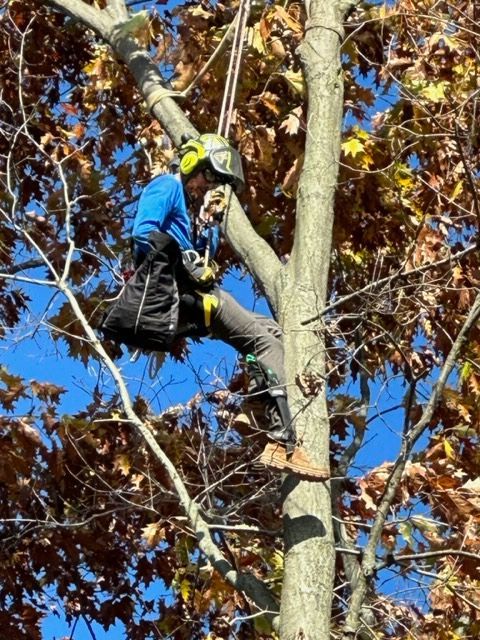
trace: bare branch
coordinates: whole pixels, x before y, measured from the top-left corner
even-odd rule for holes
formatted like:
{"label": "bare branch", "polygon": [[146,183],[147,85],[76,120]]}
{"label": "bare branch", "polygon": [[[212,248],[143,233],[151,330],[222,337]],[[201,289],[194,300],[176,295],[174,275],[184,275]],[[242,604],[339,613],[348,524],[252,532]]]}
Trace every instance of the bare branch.
{"label": "bare branch", "polygon": [[476,298],[464,323],[456,338],[441,370],[428,402],[421,418],[410,430],[405,436],[400,453],[387,480],[382,498],[378,506],[377,514],[366,546],[362,563],[362,569],[356,589],[352,593],[349,610],[345,624],[343,636],[344,640],[350,640],[356,636],[362,624],[361,617],[361,609],[365,600],[370,580],[375,571],[375,553],[387,517],[411,450],[430,422],[439,402],[449,376],[457,363],[462,349],[467,339],[469,333],[480,317],[480,293]]}
{"label": "bare branch", "polygon": [[405,265],[395,273],[389,276],[373,281],[364,287],[342,297],[329,305],[320,313],[301,322],[302,325],[306,325],[318,320],[346,302],[357,297],[361,297],[364,294],[375,290],[387,284],[391,284],[404,277],[410,278],[414,275],[425,273],[440,266],[457,262],[464,257],[477,249],[477,244],[472,244],[452,255],[435,262],[425,264],[415,269],[407,271]]}
{"label": "bare branch", "polygon": [[196,502],[191,499],[185,486],[175,467],[156,441],[151,430],[136,414],[133,408],[125,382],[118,368],[108,355],[83,313],[73,293],[64,282],[58,281],[57,285],[59,290],[65,295],[75,315],[80,322],[87,337],[90,341],[91,345],[112,376],[117,386],[126,415],[139,433],[157,459],[166,469],[178,495],[181,504],[194,530],[201,550],[206,556],[214,568],[235,588],[241,591],[261,609],[272,611],[278,611],[278,604],[273,596],[263,583],[254,576],[237,572],[221,553],[213,540],[208,523],[204,519]]}
{"label": "bare branch", "polygon": [[480,555],[459,549],[441,549],[443,550],[429,551],[412,554],[399,554],[389,555],[386,561],[378,564],[377,563],[376,570],[379,570],[388,566],[393,562],[400,565],[404,563],[426,559],[435,558],[443,558],[449,556],[457,556],[470,558],[476,560],[480,563]]}
{"label": "bare branch", "polygon": [[109,20],[106,14],[99,9],[80,0],[45,0],[45,4],[49,5],[61,12],[70,16],[81,22],[87,27],[91,29],[104,38],[107,37],[109,29]]}
{"label": "bare branch", "polygon": [[6,267],[5,273],[7,276],[19,273],[20,272],[39,267],[44,266],[44,261],[40,258],[33,258],[23,262],[14,264],[9,267]]}

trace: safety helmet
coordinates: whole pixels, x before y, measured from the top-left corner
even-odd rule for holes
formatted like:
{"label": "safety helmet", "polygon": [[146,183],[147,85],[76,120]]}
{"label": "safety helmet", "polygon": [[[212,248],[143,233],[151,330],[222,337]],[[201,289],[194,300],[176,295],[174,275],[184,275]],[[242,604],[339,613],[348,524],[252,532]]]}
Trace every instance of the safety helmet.
{"label": "safety helmet", "polygon": [[206,133],[196,138],[186,138],[179,150],[180,162],[180,173],[184,182],[186,182],[199,172],[208,170],[213,173],[214,179],[225,184],[231,184],[233,189],[238,193],[243,189],[245,183],[240,154],[229,143],[227,139],[219,135]]}

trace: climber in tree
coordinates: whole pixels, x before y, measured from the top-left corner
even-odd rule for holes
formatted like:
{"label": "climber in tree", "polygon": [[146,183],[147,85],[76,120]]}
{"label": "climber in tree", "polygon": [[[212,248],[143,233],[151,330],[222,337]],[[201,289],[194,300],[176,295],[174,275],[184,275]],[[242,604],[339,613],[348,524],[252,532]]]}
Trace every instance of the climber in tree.
{"label": "climber in tree", "polygon": [[[133,346],[154,350],[168,350],[173,340],[180,337],[210,337],[222,340],[234,348],[243,356],[250,378],[249,392],[262,399],[267,417],[267,435],[276,445],[267,447],[261,458],[263,462],[278,469],[294,471],[315,477],[322,476],[309,464],[303,451],[295,446],[295,437],[287,401],[283,360],[284,356],[280,327],[273,319],[247,310],[215,284],[215,270],[211,261],[219,245],[219,226],[225,205],[218,205],[218,188],[225,184],[238,193],[245,187],[240,154],[221,135],[203,134],[196,139],[186,138],[179,150],[177,173],[157,176],[142,191],[133,228],[133,252],[136,271],[117,302],[107,314],[102,328],[106,336]],[[206,204],[213,192],[213,206]]]}

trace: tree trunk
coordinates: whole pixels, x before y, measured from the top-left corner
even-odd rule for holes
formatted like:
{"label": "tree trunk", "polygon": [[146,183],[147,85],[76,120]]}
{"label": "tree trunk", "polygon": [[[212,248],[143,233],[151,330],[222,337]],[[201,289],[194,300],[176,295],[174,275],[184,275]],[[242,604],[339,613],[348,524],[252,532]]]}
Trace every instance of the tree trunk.
{"label": "tree trunk", "polygon": [[[324,341],[318,327],[314,330],[301,324],[315,312],[320,312],[325,307],[330,257],[335,187],[337,182],[343,102],[343,85],[340,58],[340,49],[343,32],[342,22],[347,5],[329,0],[315,0],[311,3],[305,38],[301,50],[308,95],[307,139],[304,165],[299,186],[295,239],[291,259],[283,274],[280,318],[285,334],[286,362],[289,396],[297,434],[312,460],[322,466],[329,463],[329,422],[326,402]],[[283,501],[285,552],[285,570],[281,605],[280,636],[282,640],[327,640],[330,636],[330,622],[335,556],[329,484],[301,481],[289,476],[283,484]]]}

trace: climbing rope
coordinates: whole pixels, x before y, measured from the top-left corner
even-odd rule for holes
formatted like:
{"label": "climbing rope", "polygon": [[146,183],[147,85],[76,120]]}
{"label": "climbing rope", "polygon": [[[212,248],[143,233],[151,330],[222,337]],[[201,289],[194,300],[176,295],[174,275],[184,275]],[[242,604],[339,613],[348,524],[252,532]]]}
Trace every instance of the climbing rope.
{"label": "climbing rope", "polygon": [[[217,134],[227,138],[231,122],[234,105],[236,91],[242,58],[243,44],[244,43],[250,9],[250,0],[240,0],[239,11],[236,17],[235,29],[226,80],[217,130]],[[209,266],[210,255],[213,233],[213,226],[209,223],[207,241],[204,257],[204,265]],[[198,215],[201,219],[208,208],[212,192],[207,190]],[[232,194],[230,189],[229,196],[229,201]]]}
{"label": "climbing rope", "polygon": [[231,122],[234,105],[235,97],[242,57],[243,46],[247,27],[247,22],[250,10],[250,0],[240,0],[239,12],[237,19],[227,74],[225,87],[219,119],[217,134],[228,138],[228,134]]}
{"label": "climbing rope", "polygon": [[239,11],[236,17],[227,30],[216,50],[197,76],[185,90],[181,92],[169,90],[164,87],[157,87],[145,98],[149,110],[152,114],[156,105],[165,98],[185,98],[190,92],[221,52],[232,28],[235,24],[235,29],[226,80],[218,126],[217,134],[228,138],[234,105],[236,91],[242,58],[242,54],[250,8],[250,0],[240,0]]}
{"label": "climbing rope", "polygon": [[[234,105],[235,97],[242,57],[243,44],[245,39],[248,18],[250,10],[250,0],[240,0],[239,12],[236,18],[236,23],[226,80],[217,130],[217,134],[227,138],[231,122]],[[210,257],[210,253],[213,233],[213,228],[210,224],[208,228],[207,244],[204,256],[204,264],[208,266]],[[208,209],[212,193],[209,190],[205,195],[203,204],[198,214],[200,218],[204,215],[204,211]],[[232,194],[230,189],[229,196],[229,201]]]}

